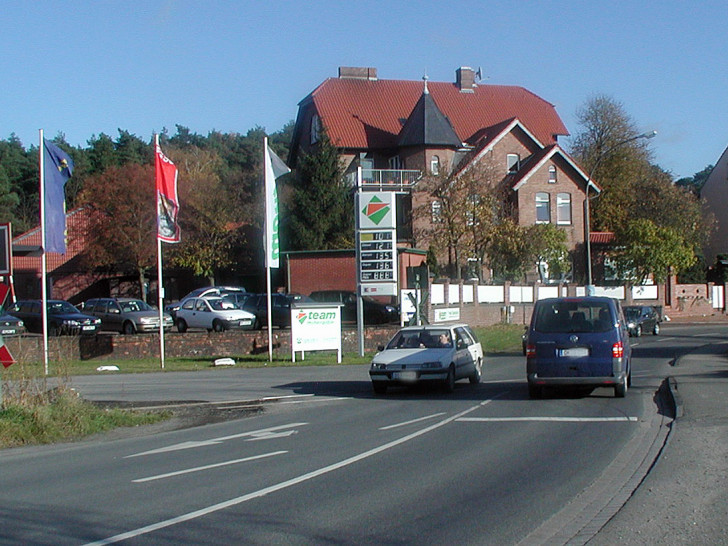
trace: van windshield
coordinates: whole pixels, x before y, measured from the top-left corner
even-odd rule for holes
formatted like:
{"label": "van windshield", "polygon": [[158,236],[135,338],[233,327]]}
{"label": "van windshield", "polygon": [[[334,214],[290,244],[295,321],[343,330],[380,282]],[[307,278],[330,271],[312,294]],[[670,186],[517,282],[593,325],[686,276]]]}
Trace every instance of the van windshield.
{"label": "van windshield", "polygon": [[616,321],[611,312],[609,304],[605,302],[575,301],[564,300],[537,306],[534,327],[536,331],[547,333],[572,333],[605,332],[614,327]]}

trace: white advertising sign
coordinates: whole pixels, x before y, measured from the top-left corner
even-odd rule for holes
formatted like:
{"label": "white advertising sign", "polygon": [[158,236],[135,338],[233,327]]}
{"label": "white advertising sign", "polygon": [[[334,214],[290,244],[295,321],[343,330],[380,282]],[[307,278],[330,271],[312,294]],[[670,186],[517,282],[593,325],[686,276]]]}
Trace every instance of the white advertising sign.
{"label": "white advertising sign", "polygon": [[303,352],[317,350],[338,350],[338,363],[341,362],[341,307],[325,304],[320,306],[308,305],[297,307],[291,309],[291,341],[292,359],[295,363],[295,351]]}
{"label": "white advertising sign", "polygon": [[456,321],[460,320],[460,308],[444,308],[434,310],[434,321],[439,322]]}

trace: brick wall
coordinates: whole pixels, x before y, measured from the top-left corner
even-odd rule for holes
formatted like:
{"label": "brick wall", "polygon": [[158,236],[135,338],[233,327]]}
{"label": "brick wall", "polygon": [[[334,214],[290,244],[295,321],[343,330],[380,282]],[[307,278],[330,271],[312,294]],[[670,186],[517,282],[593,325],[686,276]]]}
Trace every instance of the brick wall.
{"label": "brick wall", "polygon": [[[63,336],[49,338],[49,361],[80,360],[96,362],[100,365],[112,361],[145,358],[159,358],[159,335],[150,334],[129,336],[103,333],[95,336]],[[183,334],[173,332],[165,335],[165,356],[170,358],[179,357],[196,357],[213,359],[223,357],[232,357],[255,354],[266,354],[268,350],[267,331],[229,332],[220,333],[190,332]],[[36,335],[5,338],[5,344],[18,362],[43,362],[42,336]],[[386,343],[398,329],[397,324],[387,326],[367,327],[364,334],[365,352],[374,351],[378,345]],[[284,357],[290,357],[290,330],[276,330],[273,334],[274,354]],[[342,352],[358,352],[358,331],[354,328],[342,329]]]}
{"label": "brick wall", "polygon": [[300,254],[290,254],[287,259],[289,272],[288,277],[289,291],[307,295],[316,290],[339,290],[356,291],[356,265],[355,254],[353,250],[328,253],[322,252],[311,254],[306,253]]}

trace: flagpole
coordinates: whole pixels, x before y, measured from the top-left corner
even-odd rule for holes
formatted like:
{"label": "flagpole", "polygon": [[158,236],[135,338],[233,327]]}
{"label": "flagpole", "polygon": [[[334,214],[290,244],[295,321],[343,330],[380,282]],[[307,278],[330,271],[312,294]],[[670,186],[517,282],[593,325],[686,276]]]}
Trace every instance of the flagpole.
{"label": "flagpole", "polygon": [[[159,323],[160,345],[160,363],[161,369],[165,369],[165,351],[164,328],[164,314],[163,307],[164,295],[163,278],[162,255],[162,242],[159,236],[159,226],[157,226],[156,234],[157,244],[157,253],[158,257],[157,261],[158,277],[158,301]],[[159,135],[155,133],[155,162],[156,160],[156,154],[159,147]]]}
{"label": "flagpole", "polygon": [[162,247],[161,240],[157,236],[158,270],[158,298],[159,318],[160,340],[160,360],[161,368],[165,369],[165,351],[164,328],[164,315],[163,306],[164,294],[162,260]]}
{"label": "flagpole", "polygon": [[[267,311],[268,345],[269,362],[272,362],[273,343],[272,338],[272,306],[271,283],[271,269],[270,265],[271,257],[269,256],[271,240],[269,240],[270,236],[269,224],[272,220],[267,197],[267,185],[270,181],[266,180],[266,161],[268,157],[268,141],[267,136],[264,136],[263,142],[264,164],[263,162],[265,203],[265,229],[264,237],[266,253],[265,259],[266,263]],[[275,184],[275,179],[271,182]]]}
{"label": "flagpole", "polygon": [[45,202],[45,179],[44,158],[45,152],[44,133],[43,129],[39,129],[39,136],[40,143],[39,150],[39,190],[40,204],[41,258],[41,317],[43,341],[44,369],[45,376],[49,374],[48,326],[47,321],[47,272],[46,249]]}

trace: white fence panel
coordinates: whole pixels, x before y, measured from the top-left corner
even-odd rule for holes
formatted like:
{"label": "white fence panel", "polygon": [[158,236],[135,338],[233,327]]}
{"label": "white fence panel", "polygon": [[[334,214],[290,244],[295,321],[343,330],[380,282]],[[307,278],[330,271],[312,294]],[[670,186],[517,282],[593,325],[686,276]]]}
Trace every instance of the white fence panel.
{"label": "white fence panel", "polygon": [[[594,296],[610,297],[615,299],[624,300],[625,298],[625,287],[623,286],[616,287],[608,286],[594,286]],[[576,296],[581,297],[586,296],[586,287],[576,287]]]}
{"label": "white fence panel", "polygon": [[468,284],[463,285],[463,303],[474,303],[474,285]]}
{"label": "white fence panel", "polygon": [[712,288],[712,307],[715,309],[724,309],[724,286],[720,285],[713,285]]}
{"label": "white fence panel", "polygon": [[509,292],[510,302],[513,303],[529,303],[533,302],[534,291],[532,286],[510,286]]}
{"label": "white fence panel", "polygon": [[459,285],[455,284],[450,284],[448,294],[448,301],[450,304],[455,303],[460,303],[460,294]]}
{"label": "white fence panel", "polygon": [[444,294],[444,284],[432,284],[430,288],[430,298],[431,304],[436,305],[445,303]]}
{"label": "white fence panel", "polygon": [[537,292],[537,299],[554,298],[559,297],[559,286],[539,286]]}
{"label": "white fence panel", "polygon": [[504,286],[480,285],[478,287],[478,303],[501,303],[505,302],[505,295]]}
{"label": "white fence panel", "polygon": [[632,295],[633,299],[637,300],[644,299],[649,299],[653,300],[658,298],[658,287],[655,285],[646,285],[642,286],[638,286],[632,287]]}

